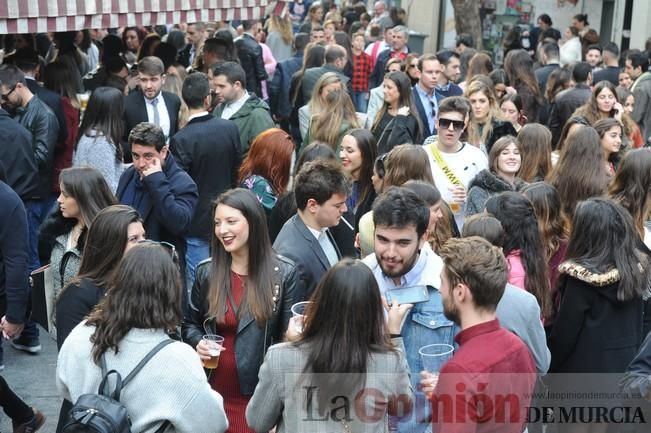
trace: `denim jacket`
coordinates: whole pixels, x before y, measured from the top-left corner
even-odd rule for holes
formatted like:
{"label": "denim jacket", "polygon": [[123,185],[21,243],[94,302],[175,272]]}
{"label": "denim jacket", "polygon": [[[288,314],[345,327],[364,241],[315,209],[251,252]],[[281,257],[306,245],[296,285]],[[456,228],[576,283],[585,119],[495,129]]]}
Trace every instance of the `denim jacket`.
{"label": "denim jacket", "polygon": [[397,285],[392,280],[384,274],[374,254],[367,256],[363,261],[372,271],[382,293],[395,288],[417,285],[427,285],[434,288],[429,291],[430,299],[425,302],[415,304],[406,317],[402,329],[402,333],[406,357],[411,373],[411,380],[416,399],[412,416],[408,419],[401,421],[398,426],[399,431],[412,433],[425,431],[431,411],[430,404],[420,389],[420,372],[424,369],[419,353],[420,347],[431,344],[445,344],[454,345],[454,337],[459,330],[455,324],[444,316],[441,295],[438,289],[441,285],[440,276],[443,266],[443,261],[431,248],[428,243],[423,243],[418,259],[412,269],[401,277],[401,284]]}

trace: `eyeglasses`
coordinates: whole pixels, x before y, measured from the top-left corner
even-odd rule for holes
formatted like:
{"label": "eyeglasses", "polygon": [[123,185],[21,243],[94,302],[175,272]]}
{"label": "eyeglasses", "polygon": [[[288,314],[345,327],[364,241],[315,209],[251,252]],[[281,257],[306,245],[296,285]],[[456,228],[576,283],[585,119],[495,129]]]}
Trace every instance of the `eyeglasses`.
{"label": "eyeglasses", "polygon": [[143,244],[158,245],[164,247],[170,254],[174,262],[178,264],[179,258],[174,245],[168,242],[164,241],[157,241],[146,239],[141,240],[137,244]]}
{"label": "eyeglasses", "polygon": [[17,84],[13,85],[10,90],[5,94],[0,95],[1,100],[4,101],[8,101],[9,96],[15,91]]}
{"label": "eyeglasses", "polygon": [[464,121],[444,118],[439,118],[439,123],[440,129],[449,129],[450,125],[452,125],[455,131],[459,131],[463,130],[464,126]]}

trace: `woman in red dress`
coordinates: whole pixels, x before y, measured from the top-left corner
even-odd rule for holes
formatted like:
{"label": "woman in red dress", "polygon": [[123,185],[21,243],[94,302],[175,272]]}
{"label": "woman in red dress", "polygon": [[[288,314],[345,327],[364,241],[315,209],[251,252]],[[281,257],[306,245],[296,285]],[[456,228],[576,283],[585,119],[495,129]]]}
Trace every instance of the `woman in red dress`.
{"label": "woman in red dress", "polygon": [[251,432],[245,420],[245,409],[258,381],[258,373],[268,346],[282,341],[291,315],[291,307],[295,301],[295,297],[301,290],[294,263],[287,259],[274,253],[268,235],[265,212],[254,194],[248,190],[237,188],[226,192],[219,196],[213,207],[214,225],[211,248],[213,256],[198,265],[189,308],[183,324],[183,340],[195,348],[203,360],[211,359],[207,344],[202,341],[203,334],[218,334],[224,337],[223,347],[217,367],[209,372],[209,381],[212,387],[222,395],[231,433]]}

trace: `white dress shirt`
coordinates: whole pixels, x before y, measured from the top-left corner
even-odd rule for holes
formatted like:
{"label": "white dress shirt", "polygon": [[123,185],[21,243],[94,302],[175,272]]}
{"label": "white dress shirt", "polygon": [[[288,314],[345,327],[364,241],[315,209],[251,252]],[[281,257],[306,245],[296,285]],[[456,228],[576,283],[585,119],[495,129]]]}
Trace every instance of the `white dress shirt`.
{"label": "white dress shirt", "polygon": [[[159,125],[163,131],[167,142],[169,138],[170,130],[170,117],[163,97],[160,92],[154,99],[150,100],[145,97],[145,103],[147,111],[148,122],[155,123],[154,109],[158,109],[159,119]],[[155,108],[152,102],[158,98],[158,102]]]}

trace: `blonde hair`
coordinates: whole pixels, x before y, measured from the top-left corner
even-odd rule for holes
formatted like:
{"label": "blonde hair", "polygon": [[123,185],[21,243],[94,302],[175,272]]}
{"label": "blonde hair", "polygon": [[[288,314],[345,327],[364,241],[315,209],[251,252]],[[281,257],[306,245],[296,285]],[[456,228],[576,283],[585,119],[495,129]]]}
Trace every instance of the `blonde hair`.
{"label": "blonde hair", "polygon": [[273,14],[272,13],[271,18],[268,22],[268,32],[270,33],[275,31],[279,33],[283,41],[287,44],[291,44],[293,39],[292,24],[288,14],[283,17]]}
{"label": "blonde hair", "polygon": [[327,72],[319,78],[314,87],[312,93],[308,106],[311,117],[318,114],[323,110],[325,100],[321,98],[321,93],[323,89],[330,84],[339,83],[343,90],[343,84],[341,78],[337,73],[331,72]]}
{"label": "blonde hair", "polygon": [[[342,133],[354,128],[358,128],[359,126],[356,116],[355,108],[350,97],[344,89],[330,92],[325,98],[323,109],[319,114],[313,115],[310,124],[310,140],[315,141],[324,142],[331,146],[333,150],[337,150]],[[345,131],[341,130],[344,125],[348,125]]]}
{"label": "blonde hair", "polygon": [[481,125],[473,116],[472,109],[470,112],[470,121],[468,122],[467,137],[469,143],[477,146],[481,144],[485,144],[492,131],[492,124],[494,120],[501,119],[501,114],[495,93],[493,89],[492,83],[488,77],[480,75],[473,77],[468,83],[464,95],[467,98],[476,93],[481,92],[488,98],[490,106],[489,112],[485,121]]}

